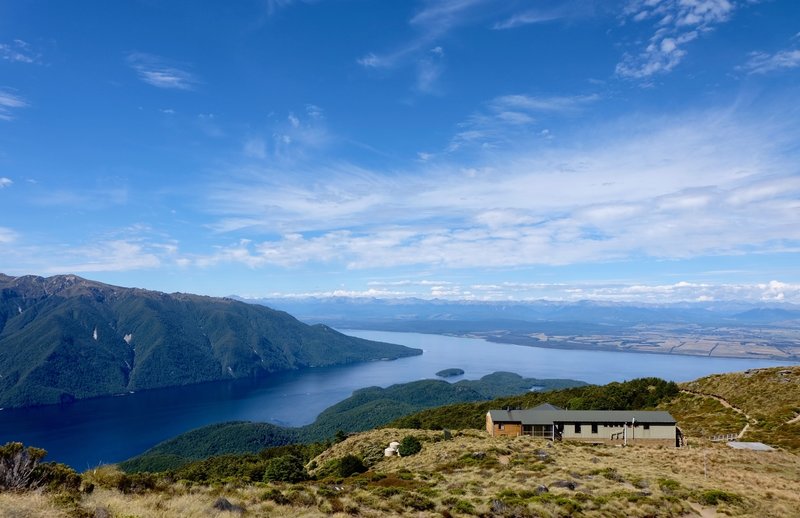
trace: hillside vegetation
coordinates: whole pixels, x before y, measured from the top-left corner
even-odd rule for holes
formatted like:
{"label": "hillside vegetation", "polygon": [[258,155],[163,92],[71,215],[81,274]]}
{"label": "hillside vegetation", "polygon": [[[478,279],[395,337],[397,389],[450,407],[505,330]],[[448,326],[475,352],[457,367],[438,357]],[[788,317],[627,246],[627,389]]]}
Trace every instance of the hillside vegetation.
{"label": "hillside vegetation", "polygon": [[217,455],[237,453],[255,453],[265,448],[295,443],[308,443],[328,440],[341,433],[363,431],[384,425],[397,418],[426,408],[460,402],[486,400],[501,395],[523,393],[535,386],[547,390],[570,386],[582,386],[587,384],[576,380],[524,378],[514,373],[497,372],[476,380],[463,380],[452,384],[439,380],[425,380],[395,385],[385,388],[371,387],[355,391],[352,396],[330,407],[321,413],[313,423],[303,427],[287,428],[265,423],[239,422],[215,424],[185,433],[158,445],[143,454],[120,464],[125,471],[158,471],[175,468],[190,461]]}
{"label": "hillside vegetation", "polygon": [[[528,437],[494,439],[479,431],[454,431],[448,439],[442,431],[384,429],[360,433],[317,453],[307,465],[311,479],[291,482],[261,481],[270,468],[297,453],[287,449],[265,456],[219,457],[187,466],[178,472],[156,475],[126,475],[107,466],[83,474],[82,491],[0,493],[0,516],[88,517],[93,516],[126,517],[324,516],[505,517],[676,517],[725,515],[738,516],[793,516],[800,503],[800,459],[791,453],[740,451],[717,445],[680,449],[641,447],[590,446],[573,443],[554,443]],[[373,452],[411,434],[421,442],[421,452],[407,457],[378,458]],[[366,465],[368,471],[342,475],[338,469],[351,457]]]}
{"label": "hillside vegetation", "polygon": [[715,396],[724,400],[730,405],[741,410],[741,414],[725,407],[725,414],[734,415],[742,422],[749,425],[742,440],[760,441],[800,452],[800,366],[767,369],[754,369],[742,372],[709,376],[681,385],[684,389]]}
{"label": "hillside vegetation", "polygon": [[45,278],[32,276],[11,277],[0,274],[0,408],[55,403],[137,390],[227,379],[268,375],[277,371],[401,357],[422,354],[420,350],[345,336],[324,325],[307,326],[286,313],[227,299],[176,293],[172,294],[111,286],[70,275]]}
{"label": "hillside vegetation", "polygon": [[[159,473],[126,474],[113,466],[103,466],[78,476],[67,467],[57,465],[39,466],[29,486],[38,490],[3,491],[0,485],[0,516],[87,517],[97,516],[118,517],[334,516],[495,517],[582,517],[795,516],[800,504],[800,457],[788,447],[769,452],[735,450],[692,434],[687,447],[589,445],[528,437],[494,438],[473,427],[468,429],[434,430],[387,428],[371,430],[331,441],[277,447],[246,454],[214,456]],[[675,384],[653,379],[555,391],[544,395],[552,402],[589,408],[630,404],[692,410],[687,421],[676,415],[680,426],[691,431],[700,421],[695,412],[705,408],[710,426],[740,412],[712,396],[723,392],[747,409],[747,419],[752,418],[746,391],[761,392],[773,383],[781,383],[787,393],[780,397],[795,402],[799,393],[796,382],[800,367],[788,369],[768,369],[701,379],[681,386],[685,390],[704,389],[700,394],[681,392]],[[409,417],[424,422],[454,423],[459,409],[470,409],[466,421],[480,406],[539,400],[535,393],[487,402],[462,404],[426,410]],[[384,457],[383,450],[392,441],[419,445],[404,457]],[[7,472],[8,461],[22,450],[14,445],[0,448],[0,481]],[[761,405],[763,423],[777,422],[787,416],[769,413],[784,406],[779,402]]]}

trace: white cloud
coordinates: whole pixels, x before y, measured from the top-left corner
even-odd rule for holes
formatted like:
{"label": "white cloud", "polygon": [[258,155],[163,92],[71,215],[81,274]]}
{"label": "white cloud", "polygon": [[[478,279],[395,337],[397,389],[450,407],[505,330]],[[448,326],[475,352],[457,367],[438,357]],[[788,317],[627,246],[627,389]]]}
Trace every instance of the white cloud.
{"label": "white cloud", "polygon": [[800,67],[800,50],[794,49],[787,49],[771,54],[760,52],[751,53],[749,59],[741,68],[751,74],[764,74],[787,69],[792,69]]}
{"label": "white cloud", "polygon": [[7,61],[25,63],[38,63],[41,57],[39,53],[35,52],[31,45],[24,41],[19,39],[15,39],[10,43],[0,43],[0,59]]}
{"label": "white cloud", "polygon": [[55,189],[37,193],[36,197],[31,201],[35,205],[48,207],[53,206],[61,206],[72,207],[84,210],[100,210],[117,205],[125,205],[128,201],[128,189],[123,187],[114,187],[110,188],[88,188],[83,190],[63,189]]}
{"label": "white cloud", "polygon": [[289,293],[271,293],[265,296],[272,298],[342,297],[361,298],[403,299],[408,298],[483,301],[519,302],[534,301],[575,302],[589,300],[601,303],[626,303],[663,305],[680,303],[739,302],[760,304],[769,303],[800,303],[800,285],[773,280],[759,283],[718,283],[682,281],[669,284],[635,284],[615,282],[583,282],[537,283],[504,282],[489,284],[461,284],[447,281],[423,280],[379,281],[367,282],[367,289],[360,290],[346,289],[324,291]]}
{"label": "white cloud", "polygon": [[113,240],[109,241],[91,243],[81,247],[64,249],[48,263],[42,270],[48,274],[123,271],[139,270],[157,268],[163,265],[161,256],[170,254],[160,247],[129,240]]}
{"label": "white cloud", "polygon": [[4,177],[0,177],[0,189],[5,188],[10,186],[14,183],[13,182],[10,178]]}
{"label": "white cloud", "polygon": [[415,89],[422,93],[435,93],[434,86],[441,72],[442,47],[435,43],[457,27],[462,26],[475,19],[480,19],[480,8],[497,2],[495,0],[424,0],[424,7],[415,13],[409,21],[409,25],[417,32],[413,38],[392,51],[384,53],[370,52],[357,59],[357,63],[366,68],[389,68],[412,65],[417,67]]}
{"label": "white cloud", "polygon": [[[485,104],[484,109],[473,114],[459,125],[459,130],[450,141],[448,150],[452,152],[466,147],[475,146],[486,148],[493,148],[516,138],[520,131],[524,131],[541,117],[546,116],[575,114],[601,98],[597,95],[555,96],[535,96],[515,94],[496,97]],[[550,137],[549,131],[540,135],[544,137]]]}
{"label": "white cloud", "polygon": [[134,52],[127,55],[127,61],[130,67],[134,69],[142,81],[155,87],[167,89],[192,90],[196,87],[199,81],[193,74],[168,62],[164,58],[150,54]]}
{"label": "white cloud", "polygon": [[13,120],[13,110],[26,107],[28,104],[23,98],[11,93],[7,90],[0,89],[0,120],[4,120],[8,121]]}
{"label": "white cloud", "polygon": [[0,244],[8,244],[12,243],[17,240],[18,236],[16,232],[9,228],[5,227],[0,227]]}
{"label": "white cloud", "polygon": [[519,109],[532,112],[570,112],[580,109],[590,103],[598,101],[600,98],[597,94],[587,95],[565,96],[538,97],[518,94],[516,95],[507,95],[498,97],[489,102],[489,105],[493,107],[496,111],[500,111],[510,109]]}
{"label": "white cloud", "polygon": [[503,21],[495,23],[492,28],[498,30],[511,29],[526,25],[542,23],[553,21],[561,18],[561,15],[554,13],[544,12],[537,10],[531,10],[521,13],[515,14]]}
{"label": "white cloud", "polygon": [[417,82],[416,87],[417,91],[430,94],[438,92],[438,82],[443,70],[443,62],[444,53],[441,47],[437,46],[429,51],[427,55],[420,59],[417,64]]}
{"label": "white cloud", "polygon": [[267,150],[265,141],[261,138],[255,137],[246,139],[243,149],[245,156],[253,158],[262,159],[267,158]]}
{"label": "white cloud", "polygon": [[631,0],[623,10],[623,21],[636,23],[651,22],[654,32],[647,42],[645,49],[632,54],[626,53],[616,67],[616,74],[622,77],[637,79],[645,79],[657,74],[671,72],[687,55],[686,45],[704,33],[712,30],[714,26],[725,22],[732,16],[736,5],[729,0]]}
{"label": "white cloud", "polygon": [[386,60],[379,57],[373,53],[368,53],[368,54],[358,59],[357,58],[357,63],[367,68],[378,68],[386,65]]}
{"label": "white cloud", "polygon": [[[221,249],[214,260],[238,261],[253,267],[272,265],[289,267],[311,262],[342,264],[354,269],[411,266],[454,268],[489,268],[586,263],[642,257],[676,259],[712,255],[786,251],[800,248],[800,181],[793,172],[797,163],[781,151],[785,145],[791,149],[793,131],[748,120],[723,110],[634,123],[627,121],[587,129],[587,137],[575,136],[580,145],[499,151],[469,169],[453,164],[419,162],[417,170],[380,173],[344,163],[319,164],[315,161],[279,168],[243,171],[230,182],[213,186],[208,205],[218,217],[217,231],[275,236]],[[564,106],[570,103],[543,103]]]}

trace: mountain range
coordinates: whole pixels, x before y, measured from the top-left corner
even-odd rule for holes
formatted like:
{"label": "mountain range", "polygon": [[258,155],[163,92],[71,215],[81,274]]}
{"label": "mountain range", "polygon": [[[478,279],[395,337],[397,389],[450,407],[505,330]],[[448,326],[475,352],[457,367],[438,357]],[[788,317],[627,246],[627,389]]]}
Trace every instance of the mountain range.
{"label": "mountain range", "polygon": [[0,274],[0,407],[15,407],[66,402],[76,399],[115,394],[138,390],[236,378],[266,376],[277,371],[396,358],[420,354],[421,350],[345,336],[325,325],[306,325],[287,313],[230,299],[111,286],[69,274],[50,277],[27,276],[14,277]]}

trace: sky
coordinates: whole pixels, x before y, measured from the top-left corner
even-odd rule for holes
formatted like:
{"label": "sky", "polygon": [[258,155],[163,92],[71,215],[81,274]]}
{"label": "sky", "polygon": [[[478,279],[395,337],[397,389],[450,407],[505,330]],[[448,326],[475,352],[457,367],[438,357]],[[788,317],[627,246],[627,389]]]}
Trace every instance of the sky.
{"label": "sky", "polygon": [[0,2],[0,272],[11,275],[72,273],[111,284],[221,296],[269,297],[302,296],[407,297],[484,300],[746,301],[800,303],[800,3],[795,0],[400,0],[70,1]]}

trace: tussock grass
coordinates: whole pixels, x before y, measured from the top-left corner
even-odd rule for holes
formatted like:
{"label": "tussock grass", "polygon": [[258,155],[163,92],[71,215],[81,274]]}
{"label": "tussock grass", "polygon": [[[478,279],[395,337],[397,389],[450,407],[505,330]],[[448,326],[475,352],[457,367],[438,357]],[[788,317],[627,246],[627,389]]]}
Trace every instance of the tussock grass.
{"label": "tussock grass", "polygon": [[[742,372],[708,376],[694,381],[682,384],[681,387],[696,391],[720,396],[756,420],[750,427],[743,440],[764,442],[773,446],[778,446],[796,452],[800,452],[800,422],[788,423],[800,413],[800,366],[754,369]],[[690,416],[692,412],[682,413],[680,408],[676,406],[674,415],[679,423],[696,421]],[[721,419],[725,412],[715,411],[708,415],[714,420]],[[722,431],[713,433],[730,433]]]}
{"label": "tussock grass", "polygon": [[0,516],[7,518],[27,518],[31,517],[44,518],[69,518],[68,511],[54,502],[52,496],[39,492],[17,493],[4,493],[0,492]]}
{"label": "tussock grass", "polygon": [[[94,472],[96,487],[90,494],[77,494],[78,504],[88,517],[103,508],[115,517],[228,517],[240,514],[215,510],[213,504],[220,496],[245,509],[244,516],[365,517],[404,516],[427,517],[490,516],[679,517],[718,512],[734,516],[792,516],[800,506],[800,458],[789,451],[761,452],[731,449],[717,443],[681,449],[638,446],[627,447],[550,442],[529,437],[493,438],[477,430],[455,431],[451,440],[444,440],[442,432],[413,430],[378,430],[355,435],[323,452],[313,461],[320,466],[346,455],[355,455],[407,435],[417,436],[424,448],[413,456],[385,458],[374,463],[368,472],[345,478],[331,476],[297,484],[271,483],[202,486],[176,482],[149,490],[125,493],[113,487],[116,474],[110,467]],[[0,494],[0,516],[76,517],[60,505],[56,494]]]}
{"label": "tussock grass", "polygon": [[[379,429],[352,436],[320,453],[306,467],[317,479],[296,484],[251,482],[232,480],[210,485],[175,481],[163,476],[128,478],[111,465],[84,473],[84,488],[92,483],[93,492],[58,494],[40,492],[0,494],[0,517],[84,518],[104,511],[114,517],[184,517],[221,518],[241,515],[215,509],[214,504],[220,497],[245,510],[241,516],[352,517],[412,516],[417,517],[593,517],[796,516],[800,505],[800,444],[799,423],[788,423],[799,409],[800,368],[780,368],[706,378],[685,385],[693,390],[720,395],[758,420],[745,438],[783,447],[773,452],[737,450],[703,439],[710,434],[737,432],[744,424],[743,417],[713,399],[683,394],[664,404],[689,436],[689,447],[680,449],[639,445],[628,447],[563,442],[555,443],[532,437],[494,438],[477,429],[451,431],[449,438],[441,431],[410,429]],[[407,457],[382,457],[383,448],[411,434],[422,443],[422,451]],[[344,478],[332,466],[347,455],[356,455],[370,470]],[[778,391],[772,400],[760,392]]]}

